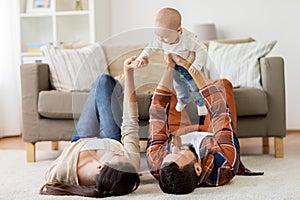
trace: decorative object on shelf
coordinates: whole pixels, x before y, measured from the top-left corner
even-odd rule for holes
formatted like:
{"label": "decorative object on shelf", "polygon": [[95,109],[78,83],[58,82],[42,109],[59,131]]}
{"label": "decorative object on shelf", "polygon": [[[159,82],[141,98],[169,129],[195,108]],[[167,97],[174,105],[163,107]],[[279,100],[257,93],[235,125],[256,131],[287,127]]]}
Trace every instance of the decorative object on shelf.
{"label": "decorative object on shelf", "polygon": [[194,32],[200,40],[216,40],[217,38],[216,30],[215,25],[216,24],[210,23],[206,23],[204,24],[195,24],[194,27]]}
{"label": "decorative object on shelf", "polygon": [[39,53],[41,52],[40,47],[44,46],[45,45],[49,44],[50,43],[40,42],[28,42],[27,44],[26,42],[27,52],[30,53]]}
{"label": "decorative object on shelf", "polygon": [[[20,59],[22,63],[30,63],[42,60],[43,64],[45,61],[45,56],[40,51],[40,47],[46,43],[58,46],[62,45],[66,48],[77,49],[79,48],[95,42],[96,33],[95,29],[96,25],[94,22],[95,18],[95,0],[81,0],[83,11],[75,11],[75,0],[17,0],[19,7],[19,26],[20,30],[19,45],[21,51],[20,54]],[[82,41],[78,41],[79,38]]]}
{"label": "decorative object on shelf", "polygon": [[27,4],[26,11],[28,13],[34,13],[51,12],[53,9],[53,4],[52,0],[27,0]]}
{"label": "decorative object on shelf", "polygon": [[75,0],[75,10],[79,11],[83,10],[82,4],[82,0]]}
{"label": "decorative object on shelf", "polygon": [[47,63],[49,62],[42,57],[40,56],[25,56],[27,57],[23,57],[21,62],[23,63],[21,64],[34,63]]}
{"label": "decorative object on shelf", "polygon": [[80,40],[75,40],[77,41],[67,43],[65,42],[60,42],[60,46],[65,49],[77,49],[82,48],[89,45],[88,43],[84,43],[84,42]]}

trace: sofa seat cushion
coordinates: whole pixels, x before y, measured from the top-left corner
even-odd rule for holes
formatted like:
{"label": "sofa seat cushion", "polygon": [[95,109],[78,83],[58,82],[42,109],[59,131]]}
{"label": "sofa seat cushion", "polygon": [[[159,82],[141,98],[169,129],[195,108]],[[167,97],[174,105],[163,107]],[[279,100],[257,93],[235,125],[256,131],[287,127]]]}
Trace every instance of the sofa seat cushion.
{"label": "sofa seat cushion", "polygon": [[[268,111],[267,98],[265,91],[259,89],[253,88],[234,88],[233,91],[236,103],[236,109],[237,115],[238,117],[255,116],[262,116],[266,115]],[[193,101],[186,106],[186,110],[190,118],[192,124],[198,123],[199,119],[197,112],[197,109]]]}
{"label": "sofa seat cushion", "polygon": [[44,117],[48,118],[59,119],[78,119],[81,111],[88,96],[88,92],[63,92],[55,90],[50,90],[52,91],[42,91],[39,93],[38,110],[39,114]]}
{"label": "sofa seat cushion", "polygon": [[267,95],[265,91],[259,89],[253,88],[234,88],[234,90],[233,91],[236,103],[237,115],[238,117],[245,116],[251,116],[266,115],[268,111]]}
{"label": "sofa seat cushion", "polygon": [[[88,96],[88,92],[63,92],[55,90],[49,91],[41,91],[39,94],[38,111],[41,116],[46,118],[57,119],[78,119],[86,100]],[[137,94],[138,107],[139,111],[139,120],[149,120],[149,114],[148,112],[151,102],[152,95],[145,94]],[[122,102],[122,99],[119,100]]]}
{"label": "sofa seat cushion", "polygon": [[[87,92],[62,92],[55,90],[49,91],[41,91],[39,94],[38,111],[40,115],[47,118],[60,119],[78,119],[85,102],[87,98],[88,94]],[[268,111],[267,94],[263,90],[252,88],[235,88],[233,91],[236,102],[237,112],[237,117],[247,116],[251,116],[266,115]],[[150,106],[151,102],[152,95],[150,94],[138,93],[137,97],[139,113],[139,120],[149,120],[149,114],[148,110]],[[189,114],[191,118],[198,118],[197,115],[196,110],[194,105],[191,105],[191,108],[187,107]]]}

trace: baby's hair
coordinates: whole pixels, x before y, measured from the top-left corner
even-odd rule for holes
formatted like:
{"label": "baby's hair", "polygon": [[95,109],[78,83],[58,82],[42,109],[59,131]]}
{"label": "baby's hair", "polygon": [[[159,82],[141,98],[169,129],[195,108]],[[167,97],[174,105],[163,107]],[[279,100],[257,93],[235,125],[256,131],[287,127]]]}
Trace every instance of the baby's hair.
{"label": "baby's hair", "polygon": [[173,30],[174,30],[178,29],[181,25],[181,15],[179,11],[173,8],[168,8],[168,7],[160,10],[157,14],[156,19],[156,23],[162,23],[168,27],[164,27],[167,28],[169,28]]}

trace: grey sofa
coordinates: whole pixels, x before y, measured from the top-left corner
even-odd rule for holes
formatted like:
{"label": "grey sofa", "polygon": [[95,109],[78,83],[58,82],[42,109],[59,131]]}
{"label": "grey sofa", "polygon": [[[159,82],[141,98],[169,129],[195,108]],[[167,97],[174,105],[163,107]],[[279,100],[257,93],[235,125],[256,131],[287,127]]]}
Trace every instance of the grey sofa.
{"label": "grey sofa", "polygon": [[[62,92],[54,90],[51,85],[49,75],[49,68],[48,64],[21,64],[22,111],[23,117],[23,139],[27,144],[27,162],[35,162],[35,143],[42,141],[52,141],[53,149],[56,149],[59,141],[68,141],[71,139],[76,123],[88,94],[85,92]],[[263,90],[251,88],[235,88],[234,93],[237,109],[237,134],[239,138],[258,137],[263,138],[263,153],[269,153],[269,138],[274,136],[275,148],[275,157],[283,157],[283,139],[286,133],[285,108],[285,95],[284,62],[282,57],[266,57],[260,59],[261,82],[263,86]],[[146,140],[148,133],[148,122],[149,118],[148,111],[151,101],[152,94],[156,84],[153,80],[149,80],[147,84],[137,83],[138,87],[139,121],[141,129],[139,133],[141,140]],[[124,59],[132,55],[138,55],[142,48],[136,46],[130,47],[126,46],[104,46],[104,50],[109,64],[109,70],[112,75],[116,75],[120,72]],[[192,122],[198,122],[195,106],[191,103],[186,107]],[[161,73],[162,68],[162,61],[161,56],[149,59],[155,62],[157,67],[154,71]],[[142,74],[153,77],[147,73],[143,72],[137,75],[143,83],[145,79]]]}

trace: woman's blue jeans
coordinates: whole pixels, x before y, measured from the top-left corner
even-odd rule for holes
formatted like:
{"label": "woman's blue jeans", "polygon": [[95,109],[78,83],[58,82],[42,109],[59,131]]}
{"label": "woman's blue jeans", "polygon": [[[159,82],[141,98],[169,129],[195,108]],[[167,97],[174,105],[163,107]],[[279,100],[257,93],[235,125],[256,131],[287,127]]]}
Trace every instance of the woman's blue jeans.
{"label": "woman's blue jeans", "polygon": [[76,141],[81,138],[88,138],[92,137],[105,138],[110,138],[119,141],[121,140],[121,129],[120,129],[122,121],[122,108],[118,98],[123,94],[123,90],[119,82],[112,77],[111,75],[107,74],[101,74],[96,80],[93,84],[78,121],[72,138],[72,142]]}

